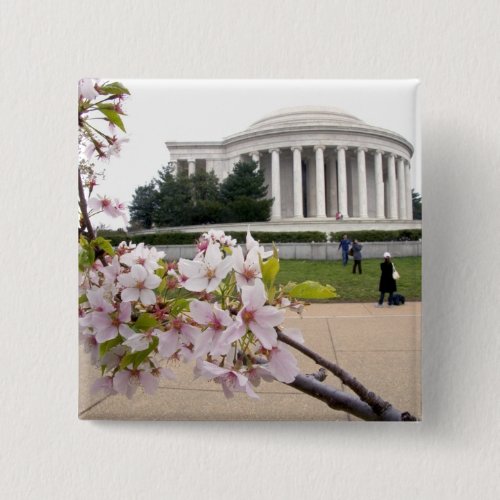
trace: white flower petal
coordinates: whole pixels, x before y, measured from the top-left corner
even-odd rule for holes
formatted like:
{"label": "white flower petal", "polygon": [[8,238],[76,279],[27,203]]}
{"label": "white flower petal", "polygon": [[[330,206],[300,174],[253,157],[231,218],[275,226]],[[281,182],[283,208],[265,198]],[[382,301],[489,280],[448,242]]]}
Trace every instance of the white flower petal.
{"label": "white flower petal", "polygon": [[136,279],[136,282],[144,282],[146,279],[148,275],[146,269],[141,265],[134,264],[131,268],[130,274]]}
{"label": "white flower petal", "polygon": [[154,292],[152,290],[148,289],[142,289],[140,292],[140,301],[141,301],[143,305],[152,305],[156,303],[156,296]]}
{"label": "white flower petal", "polygon": [[138,300],[140,295],[139,290],[140,289],[134,288],[125,288],[121,293],[121,298],[123,302],[127,302],[136,301]]}
{"label": "white flower petal", "polygon": [[190,291],[200,292],[201,291],[205,290],[208,285],[209,281],[206,277],[195,277],[193,278],[189,278],[183,285],[183,287]]}
{"label": "white flower petal", "polygon": [[263,326],[252,320],[249,324],[250,329],[258,339],[262,345],[266,349],[270,349],[277,344],[277,334],[274,328],[267,326]]}
{"label": "white flower petal", "polygon": [[154,289],[158,287],[159,286],[161,282],[161,278],[158,276],[154,274],[149,274],[144,282],[145,286],[150,289]]}
{"label": "white flower petal", "polygon": [[210,304],[206,302],[204,302],[197,300],[193,300],[190,304],[190,310],[192,318],[199,324],[203,325],[207,325],[212,319],[214,313]]}

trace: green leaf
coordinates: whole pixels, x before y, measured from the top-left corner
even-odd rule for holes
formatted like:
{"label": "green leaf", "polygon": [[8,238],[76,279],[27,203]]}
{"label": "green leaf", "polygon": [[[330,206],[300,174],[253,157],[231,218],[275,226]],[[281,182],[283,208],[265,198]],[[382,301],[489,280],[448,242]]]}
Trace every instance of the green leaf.
{"label": "green leaf", "polygon": [[160,283],[160,284],[157,288],[157,290],[158,294],[162,294],[166,288],[166,280],[164,277]]}
{"label": "green leaf", "polygon": [[297,284],[289,293],[290,296],[294,298],[309,299],[329,299],[337,297],[335,289],[330,285],[323,285],[317,282],[311,281],[305,281],[305,282]]}
{"label": "green leaf", "polygon": [[101,87],[100,88],[101,93],[105,95],[108,94],[125,94],[130,95],[130,91],[119,82],[112,82],[110,83],[105,85]]}
{"label": "green leaf", "polygon": [[98,246],[108,254],[108,255],[113,256],[115,255],[111,242],[103,237],[97,237],[96,239],[91,242],[94,247]]}
{"label": "green leaf", "polygon": [[150,354],[153,350],[157,348],[159,341],[158,337],[153,337],[152,341],[148,348],[146,350],[135,353],[135,358],[133,361],[133,367],[136,368],[142,364]]}
{"label": "green leaf", "polygon": [[108,109],[115,110],[115,104],[111,102],[104,102],[97,104],[97,108],[100,109]]}
{"label": "green leaf", "polygon": [[115,338],[110,340],[103,343],[99,345],[99,355],[101,358],[112,348],[118,345],[122,342],[122,337],[118,336]]}
{"label": "green leaf", "polygon": [[101,108],[98,106],[102,114],[105,115],[108,120],[117,126],[124,132],[126,132],[124,125],[118,113],[114,110],[109,109]]}
{"label": "green leaf", "polygon": [[95,260],[95,253],[93,248],[89,246],[82,247],[82,252],[79,252],[78,260],[79,270],[83,272],[86,268],[91,267]]}
{"label": "green leaf", "polygon": [[137,320],[133,326],[136,330],[141,331],[146,331],[152,328],[159,326],[161,324],[157,320],[152,314],[146,313],[142,313]]}
{"label": "green leaf", "polygon": [[129,365],[133,363],[134,359],[136,353],[127,353],[121,360],[119,365],[119,369],[122,370],[126,368]]}
{"label": "green leaf", "polygon": [[279,259],[274,256],[265,261],[259,256],[260,260],[260,265],[262,274],[262,278],[265,285],[267,289],[271,289],[273,287],[275,279],[279,271],[280,266],[279,265]]}
{"label": "green leaf", "polygon": [[80,304],[84,303],[88,301],[86,294],[82,294],[79,298],[78,303]]}
{"label": "green leaf", "polygon": [[190,301],[186,299],[177,299],[172,306],[170,310],[171,314],[175,316],[182,312],[187,311],[189,308]]}

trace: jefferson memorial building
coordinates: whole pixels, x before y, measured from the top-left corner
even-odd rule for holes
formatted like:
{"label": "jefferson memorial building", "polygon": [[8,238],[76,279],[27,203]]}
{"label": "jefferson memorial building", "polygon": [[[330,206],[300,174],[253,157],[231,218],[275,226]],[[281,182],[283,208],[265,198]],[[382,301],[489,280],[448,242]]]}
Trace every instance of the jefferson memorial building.
{"label": "jefferson memorial building", "polygon": [[190,176],[198,169],[213,171],[220,180],[224,180],[238,161],[255,160],[263,170],[268,188],[268,196],[274,198],[271,222],[294,223],[334,221],[337,213],[353,222],[409,221],[413,219],[411,190],[412,184],[411,160],[414,149],[410,142],[395,132],[370,125],[346,112],[336,108],[308,106],[278,110],[254,123],[246,129],[216,142],[165,142],[170,154],[170,163],[175,171],[185,170]]}

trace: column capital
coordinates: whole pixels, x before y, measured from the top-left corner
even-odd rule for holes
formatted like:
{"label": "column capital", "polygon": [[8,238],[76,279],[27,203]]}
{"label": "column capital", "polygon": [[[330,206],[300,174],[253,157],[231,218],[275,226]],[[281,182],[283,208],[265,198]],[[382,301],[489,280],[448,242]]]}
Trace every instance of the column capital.
{"label": "column capital", "polygon": [[196,159],[191,157],[189,158],[187,158],[187,162],[190,163],[195,163],[196,161]]}
{"label": "column capital", "polygon": [[270,150],[269,148],[269,153],[274,153],[272,152],[280,153],[280,149],[278,148],[271,148]]}
{"label": "column capital", "polygon": [[384,153],[384,151],[379,149],[375,149],[374,152],[375,154],[379,154],[383,155]]}
{"label": "column capital", "polygon": [[253,155],[260,156],[260,152],[258,151],[250,151],[252,152],[248,153],[251,156],[255,156]]}
{"label": "column capital", "polygon": [[302,149],[302,146],[292,146],[290,149],[293,151],[297,150],[298,151],[302,151],[303,147]]}
{"label": "column capital", "polygon": [[326,148],[326,146],[319,144],[320,145],[316,145],[313,147],[314,151],[320,150],[324,151]]}
{"label": "column capital", "polygon": [[342,150],[344,151],[348,150],[348,147],[346,146],[336,146],[334,149],[338,152]]}
{"label": "column capital", "polygon": [[387,153],[389,159],[390,158],[394,159],[398,156],[393,153],[389,153],[391,152]]}
{"label": "column capital", "polygon": [[365,147],[359,147],[355,150],[357,150],[357,152],[367,152],[368,149]]}

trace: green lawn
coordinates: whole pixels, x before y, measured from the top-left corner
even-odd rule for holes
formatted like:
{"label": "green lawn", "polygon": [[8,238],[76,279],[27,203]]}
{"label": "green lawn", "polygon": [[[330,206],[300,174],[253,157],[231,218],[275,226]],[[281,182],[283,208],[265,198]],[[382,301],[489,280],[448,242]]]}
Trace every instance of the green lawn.
{"label": "green lawn", "polygon": [[[376,302],[379,295],[378,289],[380,276],[380,259],[367,259],[362,261],[363,275],[352,274],[352,259],[350,258],[347,266],[343,267],[341,261],[284,260],[280,260],[280,271],[276,280],[283,285],[290,281],[297,282],[308,280],[317,281],[323,284],[330,284],[335,288],[339,297],[332,300],[336,302]],[[398,293],[403,294],[408,301],[421,300],[421,257],[396,258],[394,262],[401,277],[397,282]]]}

